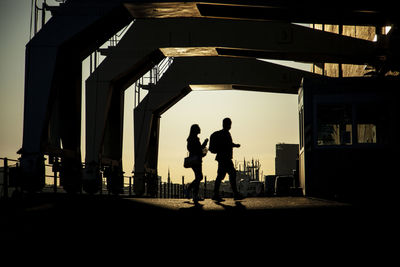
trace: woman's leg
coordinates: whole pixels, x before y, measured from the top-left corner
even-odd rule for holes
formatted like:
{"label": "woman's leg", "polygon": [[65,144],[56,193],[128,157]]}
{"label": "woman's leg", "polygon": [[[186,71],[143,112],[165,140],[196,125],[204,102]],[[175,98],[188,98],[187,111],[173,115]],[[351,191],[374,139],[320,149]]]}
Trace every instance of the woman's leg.
{"label": "woman's leg", "polygon": [[203,178],[202,169],[202,165],[200,165],[192,168],[194,172],[195,176],[195,180],[193,181],[191,185],[193,190],[193,197],[198,199],[199,186],[201,181]]}

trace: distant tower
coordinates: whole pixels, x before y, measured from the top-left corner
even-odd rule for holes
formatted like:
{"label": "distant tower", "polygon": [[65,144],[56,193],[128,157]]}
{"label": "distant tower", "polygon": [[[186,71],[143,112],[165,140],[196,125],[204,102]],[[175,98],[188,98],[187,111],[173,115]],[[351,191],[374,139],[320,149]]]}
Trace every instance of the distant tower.
{"label": "distant tower", "polygon": [[169,185],[171,181],[170,180],[170,170],[168,167],[168,180],[167,181]]}

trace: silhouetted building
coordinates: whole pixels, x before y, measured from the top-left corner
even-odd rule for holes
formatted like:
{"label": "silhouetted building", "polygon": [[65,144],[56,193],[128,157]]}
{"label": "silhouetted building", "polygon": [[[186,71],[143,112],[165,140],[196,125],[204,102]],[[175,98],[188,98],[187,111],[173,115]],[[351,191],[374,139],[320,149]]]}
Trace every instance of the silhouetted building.
{"label": "silhouetted building", "polygon": [[297,169],[296,168],[296,160],[298,156],[299,150],[299,145],[297,144],[290,144],[280,143],[276,145],[275,170],[275,174],[279,176],[282,176],[293,175],[293,170]]}
{"label": "silhouetted building", "polygon": [[300,184],[305,195],[318,197],[355,200],[395,195],[397,189],[395,176],[397,172],[395,167],[398,142],[398,133],[395,129],[399,119],[398,112],[398,90],[400,82],[399,77],[356,77],[352,78],[332,79],[304,79],[299,92],[300,153],[299,158],[299,170]]}

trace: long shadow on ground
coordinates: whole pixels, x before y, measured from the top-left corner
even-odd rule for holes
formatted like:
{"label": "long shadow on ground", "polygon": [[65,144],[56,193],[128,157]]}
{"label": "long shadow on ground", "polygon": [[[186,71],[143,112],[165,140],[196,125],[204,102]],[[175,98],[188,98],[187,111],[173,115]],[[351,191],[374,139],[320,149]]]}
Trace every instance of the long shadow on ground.
{"label": "long shadow on ground", "polygon": [[190,244],[197,243],[219,247],[219,244],[250,244],[261,241],[270,244],[297,245],[304,242],[318,244],[334,244],[338,242],[345,246],[352,246],[355,242],[359,243],[390,234],[391,229],[395,222],[390,220],[391,215],[378,209],[370,209],[365,207],[345,206],[267,209],[248,209],[242,202],[238,201],[231,205],[222,202],[217,204],[221,209],[208,210],[201,206],[190,205],[179,209],[170,209],[140,201],[109,196],[63,195],[58,196],[48,195],[41,195],[17,201],[0,202],[2,218],[0,224],[0,233],[4,242],[33,243],[44,241],[50,244],[73,242],[77,243],[84,242],[110,244],[120,242],[138,243],[144,247],[173,242],[186,242]]}

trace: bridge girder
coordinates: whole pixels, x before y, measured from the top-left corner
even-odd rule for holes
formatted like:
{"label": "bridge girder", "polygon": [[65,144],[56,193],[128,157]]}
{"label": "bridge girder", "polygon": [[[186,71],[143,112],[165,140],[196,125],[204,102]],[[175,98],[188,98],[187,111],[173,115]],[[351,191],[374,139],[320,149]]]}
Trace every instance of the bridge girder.
{"label": "bridge girder", "polygon": [[[99,1],[89,0],[70,0],[61,6],[52,10],[54,16],[28,44],[26,52],[25,102],[24,111],[24,129],[21,164],[29,188],[38,189],[41,185],[35,182],[37,176],[42,176],[42,157],[44,153],[68,158],[63,166],[71,165],[75,171],[70,173],[62,171],[66,177],[79,176],[80,148],[80,94],[81,90],[79,82],[63,82],[65,77],[70,77],[75,81],[79,80],[79,63],[103,43],[134,18],[149,18],[153,15],[145,14],[139,15],[136,11],[152,2],[121,0],[103,0]],[[383,25],[398,23],[393,9],[372,6],[341,8],[343,16],[329,15],[329,10],[317,5],[313,6],[314,2],[300,1],[295,5],[288,3],[278,7],[274,1],[230,1],[221,0],[217,5],[216,1],[198,2],[190,1],[201,16],[188,16],[197,21],[210,17],[223,18],[230,22],[234,19],[239,19],[240,23],[257,22],[268,20],[289,22],[294,11],[298,9],[300,3],[307,11],[303,17],[297,17],[300,22],[307,22],[306,17],[317,23],[325,23],[327,18],[333,23],[346,23],[352,16],[354,24]],[[284,58],[279,50],[268,51],[263,47],[246,49],[246,44],[237,51],[237,45],[225,45],[215,44],[213,49],[218,55],[229,56],[264,57],[290,59],[297,55],[297,60],[310,59],[310,54],[299,57],[300,53],[294,54],[286,53]],[[141,64],[150,65],[167,54],[169,48],[181,48],[174,44],[168,44],[146,53],[140,52]],[[114,87],[124,88],[136,75],[140,75],[139,69],[129,68],[113,79]],[[281,41],[280,46],[285,48],[296,35],[290,30],[293,25],[279,33],[277,39]],[[250,9],[261,9],[259,17],[239,16],[239,14],[248,14]],[[153,11],[164,10],[159,6],[170,1],[158,1],[153,4]],[[190,44],[192,36],[183,41],[190,43],[180,47],[199,47]],[[182,5],[181,1],[175,1],[174,8],[178,11]],[[107,96],[108,101],[121,104],[121,98],[117,97],[113,101]],[[172,13],[171,17],[189,17]],[[275,8],[276,15],[271,13],[269,7]],[[153,52],[163,47],[164,53]],[[63,129],[68,129],[68,134],[63,134]],[[321,61],[326,61],[327,54],[321,53],[326,58]],[[141,7],[132,6],[140,3]],[[375,56],[367,60],[375,60]],[[142,72],[146,67],[139,68]],[[336,21],[334,17],[342,19]],[[73,103],[69,107],[67,102]]]}
{"label": "bridge girder", "polygon": [[139,195],[144,193],[144,178],[146,173],[157,174],[158,151],[159,124],[161,115],[181,99],[193,90],[242,90],[293,94],[297,94],[299,86],[303,77],[320,77],[318,75],[251,58],[209,57],[183,57],[176,58],[168,70],[157,84],[149,88],[149,92],[143,100],[134,110],[135,150],[135,190]]}
{"label": "bridge girder", "polygon": [[[141,76],[166,56],[173,57],[180,57],[231,56],[251,58],[262,57],[280,59],[299,60],[313,62],[338,62],[357,63],[361,64],[372,60],[377,43],[315,30],[288,23],[202,19],[137,19],[116,47],[111,47],[103,52],[107,57],[86,82],[87,93],[86,132],[86,162],[95,162],[93,166],[98,165],[105,159],[111,159],[117,162],[122,162],[122,124],[116,127],[108,127],[111,122],[108,113],[124,115],[119,111],[123,105],[111,100],[115,97],[119,98],[123,101],[123,90],[127,88]],[[142,163],[135,162],[135,169],[136,175],[145,171]],[[106,153],[107,147],[120,147],[117,154],[111,155]],[[119,131],[120,139],[108,139],[111,135],[118,136],[114,133]],[[123,118],[113,118],[117,121],[122,122]],[[277,88],[277,92],[284,92],[283,87],[281,91]],[[91,175],[94,170],[88,170]]]}

